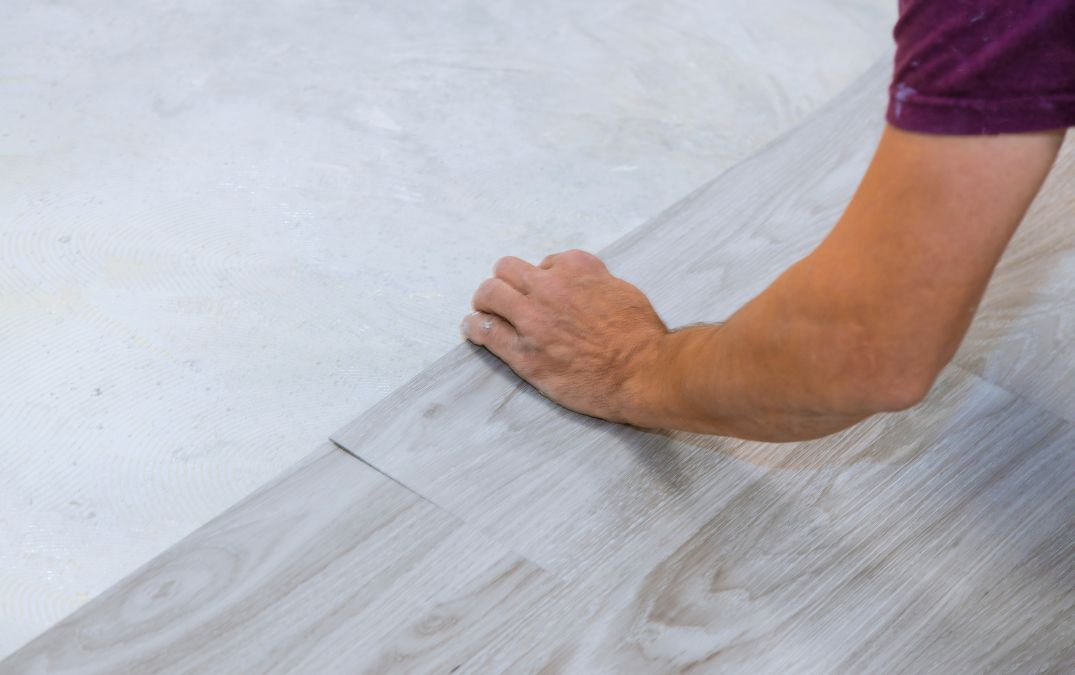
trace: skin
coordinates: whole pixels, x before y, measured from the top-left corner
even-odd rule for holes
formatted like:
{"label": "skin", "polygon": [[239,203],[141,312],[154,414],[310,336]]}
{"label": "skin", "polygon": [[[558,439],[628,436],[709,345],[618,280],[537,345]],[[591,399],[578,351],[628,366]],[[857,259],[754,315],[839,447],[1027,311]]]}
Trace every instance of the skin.
{"label": "skin", "polygon": [[641,290],[612,275],[597,257],[578,250],[552,255],[536,266],[514,257],[501,258],[472,298],[475,312],[464,319],[461,330],[469,340],[490,350],[545,395],[576,412],[641,427],[673,429],[777,442],[815,438],[834,433],[877,413],[905,409],[921,402],[962,341],[997,262],[1053,164],[1063,138],[1063,131],[988,136],[946,136],[912,133],[888,126],[851,203],[830,234],[811,252],[723,323],[669,331]]}

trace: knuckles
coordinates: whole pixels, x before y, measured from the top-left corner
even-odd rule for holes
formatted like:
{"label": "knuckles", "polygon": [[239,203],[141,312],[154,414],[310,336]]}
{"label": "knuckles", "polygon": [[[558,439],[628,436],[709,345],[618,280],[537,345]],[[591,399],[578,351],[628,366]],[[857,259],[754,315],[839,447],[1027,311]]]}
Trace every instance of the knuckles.
{"label": "knuckles", "polygon": [[604,268],[604,264],[596,255],[580,249],[571,249],[563,254],[568,261],[577,266],[587,269],[600,269]]}
{"label": "knuckles", "polygon": [[494,263],[493,270],[493,276],[500,277],[507,273],[508,267],[514,263],[514,258],[507,256],[499,259]]}
{"label": "knuckles", "polygon": [[569,268],[596,269],[604,269],[604,264],[596,255],[580,249],[570,249],[565,251],[547,256],[542,262],[540,266],[546,269],[553,264],[562,265]]}
{"label": "knuckles", "polygon": [[498,283],[497,278],[487,278],[479,285],[474,294],[473,299],[475,303],[481,303],[488,300],[493,294]]}

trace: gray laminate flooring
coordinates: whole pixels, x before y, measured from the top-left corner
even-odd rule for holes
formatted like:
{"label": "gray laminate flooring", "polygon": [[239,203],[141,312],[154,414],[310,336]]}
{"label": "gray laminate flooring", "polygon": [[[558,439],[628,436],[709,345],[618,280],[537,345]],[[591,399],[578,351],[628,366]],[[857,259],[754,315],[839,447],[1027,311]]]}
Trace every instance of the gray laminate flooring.
{"label": "gray laminate flooring", "polygon": [[[1073,152],[1069,146],[992,284],[971,336],[924,403],[909,411],[877,417],[835,436],[811,442],[775,445],[611,425],[563,410],[543,398],[488,353],[464,344],[333,436],[353,457],[328,447],[202,529],[0,664],[2,672],[235,671],[367,672],[922,672],[937,673],[1070,671],[1075,665],[1075,429],[1070,419],[1071,269],[1071,210]],[[881,130],[886,64],[882,62],[807,123],[711,182],[604,252],[610,267],[647,291],[669,324],[722,319],[818,242],[848,202]]]}
{"label": "gray laminate flooring", "polygon": [[221,673],[417,671],[472,660],[504,627],[502,617],[511,616],[518,607],[536,604],[560,583],[554,577],[328,443],[300,465],[217,518],[115,586],[0,665],[4,673],[65,672],[217,672]]}

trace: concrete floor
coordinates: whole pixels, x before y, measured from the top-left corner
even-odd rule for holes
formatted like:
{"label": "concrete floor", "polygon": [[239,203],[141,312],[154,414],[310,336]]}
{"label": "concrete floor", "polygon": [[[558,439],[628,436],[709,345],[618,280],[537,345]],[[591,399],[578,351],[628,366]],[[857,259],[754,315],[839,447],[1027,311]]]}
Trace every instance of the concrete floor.
{"label": "concrete floor", "polygon": [[138,0],[105,2],[10,0],[0,21],[0,332],[0,464],[0,652],[3,656],[300,458],[334,430],[458,342],[457,326],[474,288],[496,258],[509,253],[532,259],[572,246],[597,250],[787,128],[838,91],[888,47],[895,0],[612,2],[413,1],[409,2]]}

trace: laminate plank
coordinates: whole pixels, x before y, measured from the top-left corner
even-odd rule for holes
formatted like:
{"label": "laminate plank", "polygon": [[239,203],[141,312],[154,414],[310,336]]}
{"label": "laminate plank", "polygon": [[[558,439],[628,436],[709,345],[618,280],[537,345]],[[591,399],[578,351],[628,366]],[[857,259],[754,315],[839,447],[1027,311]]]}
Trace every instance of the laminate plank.
{"label": "laminate plank", "polygon": [[239,672],[445,672],[475,657],[510,618],[514,607],[538,603],[560,582],[329,443],[300,465],[200,529],[0,663],[0,673]]}
{"label": "laminate plank", "polygon": [[[628,453],[641,461],[635,486],[656,480],[669,499],[653,502],[653,511],[680,511],[655,524],[633,515],[598,531],[584,512],[596,504],[569,497],[599,488],[592,471],[584,485],[574,480],[557,498],[573,501],[587,538],[570,537],[562,548],[592,541],[591,568],[568,585],[359,462],[329,448],[207,526],[0,664],[0,672],[450,672],[504,672],[661,672],[751,669],[760,672],[910,670],[917,672],[975,671],[987,667],[1041,670],[1070,658],[1075,562],[1075,472],[1072,425],[958,369],[950,369],[940,389],[949,416],[926,425],[910,418],[876,438],[853,439],[843,457],[818,458],[802,451],[778,457],[724,454],[713,438],[683,436],[675,440],[697,465],[712,465],[694,481],[670,481],[658,470],[667,438],[631,429],[643,439],[593,448],[600,462]],[[545,503],[534,503],[522,492],[508,497],[519,542],[550,517]],[[609,554],[625,535],[637,555]],[[619,502],[604,502],[606,516],[638,492],[624,491]]]}
{"label": "laminate plank", "polygon": [[[1062,663],[1069,656],[1073,582],[1075,440],[1070,425],[1041,408],[954,365],[945,370],[926,402],[910,412],[876,417],[836,436],[806,443],[772,445],[674,433],[646,432],[575,415],[545,400],[489,354],[464,344],[333,437],[343,447],[584,592],[582,597],[606,599],[566,639],[528,657],[570,670],[633,668],[682,670],[716,664],[780,668],[801,657],[820,669],[875,670],[890,662],[929,669]],[[881,130],[887,65],[882,63],[802,127],[723,175],[602,253],[611,268],[646,291],[669,324],[725,317],[813,247],[839,217],[866,165]],[[985,338],[973,344],[987,362],[998,345]]]}
{"label": "laminate plank", "polygon": [[[1071,424],[954,366],[921,408],[821,441],[780,446],[617,428],[560,411],[525,387],[498,408],[489,435],[450,424],[454,403],[411,400],[438,423],[414,422],[402,446],[415,450],[399,474],[429,496],[501,542],[572,581],[555,602],[531,617],[522,632],[555,631],[537,646],[524,650],[509,641],[499,645],[490,660],[524,670],[548,667],[550,672],[668,672],[750,670],[760,672],[923,672],[1042,671],[1071,663],[1075,636],[1070,619],[1075,609],[1075,435]],[[511,376],[489,362],[490,383]],[[556,431],[541,437],[526,434],[551,422]],[[461,366],[449,361],[442,376],[448,380]]]}
{"label": "laminate plank", "polygon": [[[585,550],[575,561],[582,568],[558,605],[530,617],[533,627],[550,625],[553,616],[575,615],[574,627],[515,657],[512,665],[521,669],[548,667],[551,672],[917,672],[1066,672],[1075,661],[1075,430],[1069,423],[977,378],[952,369],[945,384],[954,427],[933,429],[915,417],[864,445],[870,450],[901,445],[906,431],[919,431],[925,445],[894,463],[865,459],[816,467],[772,467],[755,476],[745,461],[710,452],[712,468],[698,478],[706,489],[689,486],[667,491],[666,504],[676,503],[676,517],[657,516],[658,528],[641,522],[642,537],[605,519],[603,532],[584,513],[612,495],[598,480],[574,481],[557,496],[580,504],[575,514],[591,542],[569,537],[558,549]],[[502,508],[511,515],[514,531],[488,517],[484,529],[521,550],[548,551],[547,541],[526,542],[525,532],[548,518],[541,505],[530,509],[522,496]],[[590,449],[604,459],[635,450],[628,443]],[[591,491],[595,499],[570,497]]]}

